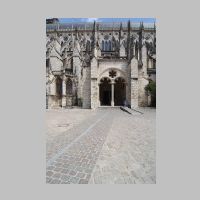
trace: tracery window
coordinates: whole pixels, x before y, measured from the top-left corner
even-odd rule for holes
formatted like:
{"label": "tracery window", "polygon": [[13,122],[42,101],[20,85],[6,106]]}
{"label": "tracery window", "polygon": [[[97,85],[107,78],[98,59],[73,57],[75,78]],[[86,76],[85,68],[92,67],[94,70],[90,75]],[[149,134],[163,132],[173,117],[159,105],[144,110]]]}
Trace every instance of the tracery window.
{"label": "tracery window", "polygon": [[108,51],[108,41],[106,41],[105,44],[105,51]]}
{"label": "tracery window", "polygon": [[111,51],[112,49],[112,44],[110,40],[104,41],[103,39],[102,44],[102,51]]}
{"label": "tracery window", "polygon": [[111,41],[109,41],[108,50],[109,51],[111,51],[112,50]]}
{"label": "tracery window", "polygon": [[102,42],[102,51],[104,51],[104,39]]}

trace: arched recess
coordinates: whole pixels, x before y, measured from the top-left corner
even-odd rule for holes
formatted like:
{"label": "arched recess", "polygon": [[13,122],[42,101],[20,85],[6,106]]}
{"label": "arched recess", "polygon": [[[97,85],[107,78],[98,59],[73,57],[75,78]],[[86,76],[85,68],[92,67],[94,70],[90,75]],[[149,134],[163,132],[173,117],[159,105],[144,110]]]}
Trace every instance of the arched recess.
{"label": "arched recess", "polygon": [[102,77],[99,84],[99,95],[100,105],[103,106],[111,106],[111,80],[107,77]]}
{"label": "arched recess", "polygon": [[62,106],[62,79],[58,76],[57,75],[55,82],[56,80],[56,94],[57,106]]}
{"label": "arched recess", "polygon": [[108,44],[109,47],[109,51],[112,51],[112,47],[110,39],[108,43],[109,45]]}
{"label": "arched recess", "polygon": [[102,40],[102,51],[104,51],[104,40]]}
{"label": "arched recess", "polygon": [[62,80],[58,75],[56,78],[56,96],[59,98],[63,97],[62,96]]}
{"label": "arched recess", "polygon": [[126,84],[125,79],[121,77],[117,77],[115,80],[114,89],[114,102],[115,106],[123,106],[125,104],[126,96]]}
{"label": "arched recess", "polygon": [[73,85],[72,80],[68,78],[66,82],[66,95],[72,95],[73,89]]}

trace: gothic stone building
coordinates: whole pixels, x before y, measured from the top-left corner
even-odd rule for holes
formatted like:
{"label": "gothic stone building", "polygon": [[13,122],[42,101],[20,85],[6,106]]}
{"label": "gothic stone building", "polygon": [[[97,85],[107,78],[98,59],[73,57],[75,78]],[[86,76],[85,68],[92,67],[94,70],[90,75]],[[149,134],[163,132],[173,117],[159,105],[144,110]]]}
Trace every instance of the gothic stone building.
{"label": "gothic stone building", "polygon": [[78,23],[74,24],[70,23],[64,24],[56,22],[46,24],[46,82],[47,108],[56,108],[61,107],[66,108],[74,106],[79,106],[83,108],[90,108],[94,109],[100,106],[120,106],[125,104],[133,108],[140,106],[148,106],[150,99],[145,87],[151,79],[155,81],[156,73],[156,31],[155,24],[139,23],[135,23],[128,21],[125,23]]}

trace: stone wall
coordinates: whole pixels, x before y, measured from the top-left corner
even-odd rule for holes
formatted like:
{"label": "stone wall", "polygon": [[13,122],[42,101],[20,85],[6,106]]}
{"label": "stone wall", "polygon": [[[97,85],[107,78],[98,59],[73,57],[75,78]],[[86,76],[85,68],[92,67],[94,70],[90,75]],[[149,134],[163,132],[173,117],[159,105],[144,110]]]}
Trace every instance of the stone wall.
{"label": "stone wall", "polygon": [[[62,30],[61,32],[57,31],[48,31],[46,39],[47,56],[46,57],[48,65],[46,69],[47,73],[47,88],[48,108],[62,106],[63,108],[78,104],[84,108],[90,108],[95,109],[100,105],[99,98],[99,85],[101,78],[108,77],[111,81],[114,88],[115,80],[119,77],[125,80],[126,86],[126,98],[128,105],[134,108],[138,106],[148,106],[148,97],[144,87],[148,84],[148,78],[156,79],[153,69],[155,67],[152,59],[156,60],[155,51],[150,50],[155,48],[155,27],[151,29],[145,29],[141,23],[137,30],[135,29],[124,28],[121,24],[115,31],[106,26],[102,29],[93,24],[93,27],[87,30],[87,25],[84,29]],[[54,76],[58,76],[62,79],[70,78],[73,82],[73,94],[68,95],[65,93],[66,87],[64,83],[62,97],[56,96],[56,86]],[[151,75],[148,77],[147,68],[151,69]],[[114,76],[110,75],[111,72],[117,74]]]}
{"label": "stone wall", "polygon": [[91,69],[90,67],[86,67],[85,69],[84,67],[83,74],[82,93],[83,104],[83,106],[82,104],[83,108],[91,108]]}

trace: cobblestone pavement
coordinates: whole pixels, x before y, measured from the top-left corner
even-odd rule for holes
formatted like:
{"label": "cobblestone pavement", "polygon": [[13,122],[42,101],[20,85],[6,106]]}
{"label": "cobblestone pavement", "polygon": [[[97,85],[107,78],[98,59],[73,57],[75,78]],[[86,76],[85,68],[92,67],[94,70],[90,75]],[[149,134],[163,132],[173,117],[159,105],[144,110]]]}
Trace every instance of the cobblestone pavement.
{"label": "cobblestone pavement", "polygon": [[[135,112],[135,115],[130,115],[122,111],[118,108],[102,108],[94,111],[88,111],[79,123],[63,132],[59,132],[53,135],[47,133],[47,161],[46,182],[51,184],[55,183],[88,184],[86,183],[94,184],[111,183],[115,184],[119,183],[155,183],[155,109],[143,109],[144,115]],[[70,109],[65,122],[69,122],[69,118],[75,116]],[[76,113],[77,117],[87,111],[79,110],[80,114]]]}

